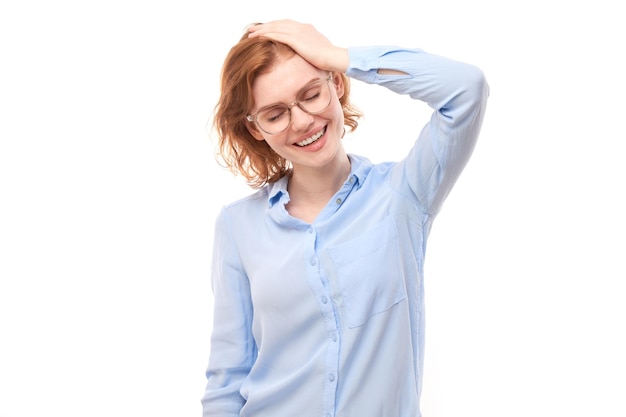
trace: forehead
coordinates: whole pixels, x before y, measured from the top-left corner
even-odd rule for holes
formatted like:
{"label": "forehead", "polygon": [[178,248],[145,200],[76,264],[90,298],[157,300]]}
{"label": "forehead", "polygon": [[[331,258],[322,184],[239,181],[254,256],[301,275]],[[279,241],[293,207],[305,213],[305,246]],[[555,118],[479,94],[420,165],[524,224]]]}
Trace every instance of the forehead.
{"label": "forehead", "polygon": [[253,101],[257,108],[280,102],[289,102],[293,100],[302,87],[311,81],[321,78],[327,73],[312,65],[298,55],[293,55],[286,58],[279,58],[268,71],[258,75],[253,84],[252,89]]}

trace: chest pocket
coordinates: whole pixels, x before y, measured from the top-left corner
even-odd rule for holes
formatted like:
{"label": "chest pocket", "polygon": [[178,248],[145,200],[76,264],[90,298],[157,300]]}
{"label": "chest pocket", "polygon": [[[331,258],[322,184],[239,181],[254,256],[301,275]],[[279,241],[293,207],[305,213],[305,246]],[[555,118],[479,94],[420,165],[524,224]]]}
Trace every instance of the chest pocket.
{"label": "chest pocket", "polygon": [[398,247],[399,243],[395,225],[393,219],[389,218],[377,226],[367,231],[355,239],[341,244],[328,249],[329,256],[334,264],[338,288],[343,302],[343,313],[346,324],[351,328],[359,327],[367,322],[373,316],[384,312],[407,297],[404,287]]}

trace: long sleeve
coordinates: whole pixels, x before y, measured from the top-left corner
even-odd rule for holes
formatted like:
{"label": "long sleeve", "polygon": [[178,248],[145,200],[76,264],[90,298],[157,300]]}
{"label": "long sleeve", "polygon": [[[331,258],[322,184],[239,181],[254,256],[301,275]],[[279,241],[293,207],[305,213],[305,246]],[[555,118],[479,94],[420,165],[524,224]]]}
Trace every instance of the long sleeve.
{"label": "long sleeve", "polygon": [[[432,215],[436,214],[471,156],[481,127],[489,91],[483,72],[474,66],[425,52],[419,49],[405,49],[392,47],[350,47],[350,66],[346,75],[367,83],[381,85],[399,94],[405,94],[414,99],[426,102],[434,111],[430,121],[422,130],[414,146],[406,158],[396,166],[392,181],[399,191],[415,198],[425,212]],[[402,71],[408,75],[380,75],[377,69],[392,69]]]}
{"label": "long sleeve", "polygon": [[[423,263],[429,225],[471,155],[480,128],[488,90],[482,72],[475,67],[413,49],[371,47],[349,49],[351,61],[346,75],[428,103],[435,111],[403,161],[374,164],[364,157],[350,154],[351,174],[311,225],[290,217],[284,206],[289,199],[287,177],[225,207],[216,221],[212,276],[215,310],[206,390],[202,400],[203,417],[348,416],[373,417],[419,417],[424,344]],[[395,69],[407,75],[380,75],[377,69]]]}
{"label": "long sleeve", "polygon": [[239,261],[239,257],[229,232],[229,222],[226,212],[222,210],[216,222],[212,264],[212,280],[215,305],[213,331],[211,341],[211,353],[206,373],[208,381],[202,401],[203,417],[216,417],[239,416],[245,401],[240,392],[241,385],[248,374],[256,357],[256,346],[251,332],[252,310],[249,282]]}

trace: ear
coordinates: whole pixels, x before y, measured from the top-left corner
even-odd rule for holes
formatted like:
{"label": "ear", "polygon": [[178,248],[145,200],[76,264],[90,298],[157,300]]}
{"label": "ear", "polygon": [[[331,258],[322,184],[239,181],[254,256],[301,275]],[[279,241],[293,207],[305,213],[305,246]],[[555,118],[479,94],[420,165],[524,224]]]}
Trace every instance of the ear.
{"label": "ear", "polygon": [[344,84],[343,79],[340,73],[333,73],[333,84],[335,88],[337,95],[339,99],[343,96],[345,91],[344,88]]}
{"label": "ear", "polygon": [[256,125],[252,122],[246,121],[245,123],[248,131],[255,139],[260,141],[264,141],[265,139],[261,132],[257,129]]}

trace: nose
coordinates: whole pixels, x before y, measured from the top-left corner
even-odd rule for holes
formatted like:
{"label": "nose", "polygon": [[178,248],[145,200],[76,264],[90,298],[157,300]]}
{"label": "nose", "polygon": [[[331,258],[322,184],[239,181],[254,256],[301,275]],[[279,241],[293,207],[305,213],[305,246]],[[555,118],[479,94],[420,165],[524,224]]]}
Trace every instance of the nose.
{"label": "nose", "polygon": [[291,125],[292,130],[297,131],[304,131],[308,129],[314,121],[314,116],[306,112],[296,105],[290,109]]}

